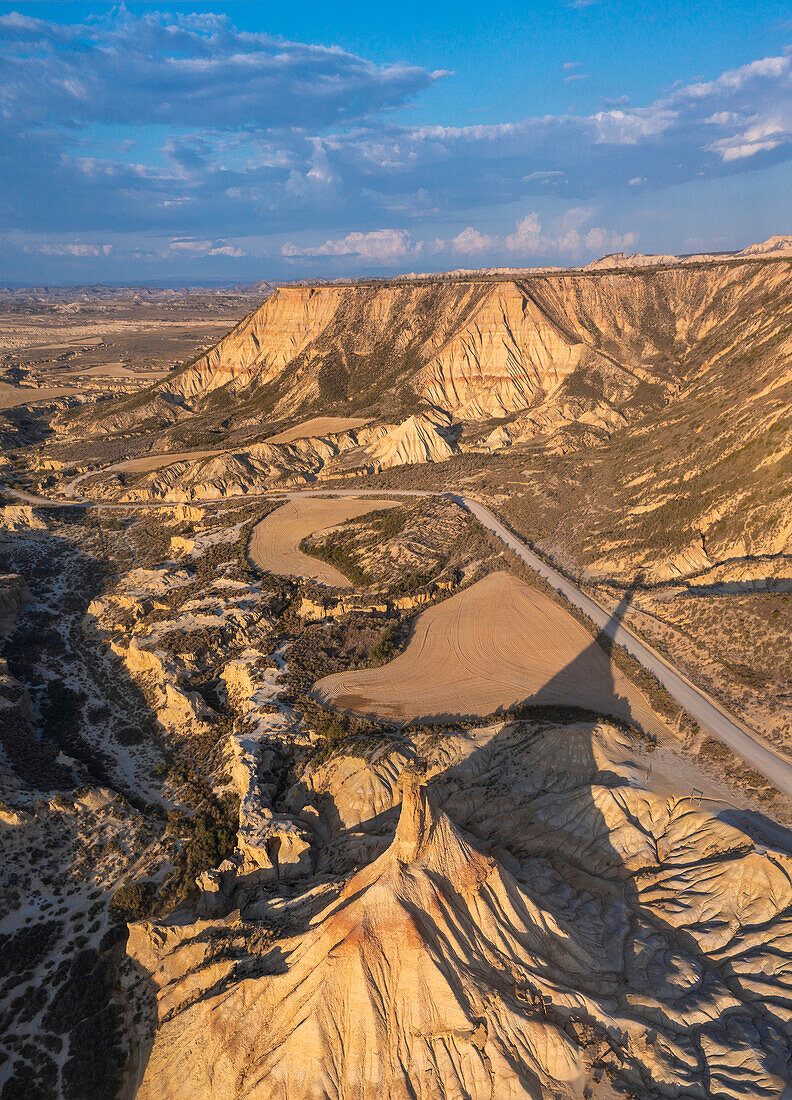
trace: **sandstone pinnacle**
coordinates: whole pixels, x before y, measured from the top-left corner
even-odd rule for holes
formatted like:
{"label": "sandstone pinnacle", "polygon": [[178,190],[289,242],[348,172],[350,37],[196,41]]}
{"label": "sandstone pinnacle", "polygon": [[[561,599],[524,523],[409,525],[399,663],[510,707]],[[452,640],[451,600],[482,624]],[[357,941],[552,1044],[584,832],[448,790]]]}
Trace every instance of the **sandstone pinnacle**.
{"label": "sandstone pinnacle", "polygon": [[392,849],[399,861],[405,863],[412,862],[420,856],[430,839],[439,820],[439,811],[434,801],[428,792],[423,774],[416,767],[408,767],[401,775],[399,785],[402,795],[401,811]]}

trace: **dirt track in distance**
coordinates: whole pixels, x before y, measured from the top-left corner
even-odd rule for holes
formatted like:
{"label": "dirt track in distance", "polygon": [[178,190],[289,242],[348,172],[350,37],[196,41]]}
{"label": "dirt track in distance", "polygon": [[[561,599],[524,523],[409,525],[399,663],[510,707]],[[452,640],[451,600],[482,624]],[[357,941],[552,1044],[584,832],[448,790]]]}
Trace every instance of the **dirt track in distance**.
{"label": "dirt track in distance", "polygon": [[484,716],[520,703],[577,706],[634,722],[657,735],[668,733],[640,691],[613,665],[606,653],[570,614],[541,593],[507,573],[491,574],[471,587],[420,614],[405,653],[381,668],[340,673],[320,679],[314,687],[314,695],[325,704],[360,715],[401,722],[417,720],[440,721],[456,717]]}
{"label": "dirt track in distance", "polygon": [[299,543],[307,536],[372,511],[397,506],[397,501],[378,499],[358,499],[346,497],[342,499],[302,498],[293,499],[267,516],[254,527],[250,540],[249,557],[261,569],[278,575],[304,577],[338,588],[351,588],[349,580],[335,567],[303,553],[299,550]]}
{"label": "dirt track in distance", "polygon": [[65,397],[83,392],[82,388],[69,386],[55,387],[42,386],[37,388],[29,387],[18,387],[8,383],[0,383],[0,410],[8,409],[50,399]]}

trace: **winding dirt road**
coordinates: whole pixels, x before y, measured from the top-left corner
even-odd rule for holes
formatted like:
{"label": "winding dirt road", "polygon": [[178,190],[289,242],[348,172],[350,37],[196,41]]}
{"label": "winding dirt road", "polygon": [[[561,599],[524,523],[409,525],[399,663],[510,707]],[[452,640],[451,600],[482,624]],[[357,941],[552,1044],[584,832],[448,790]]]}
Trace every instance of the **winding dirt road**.
{"label": "winding dirt road", "polygon": [[[653,674],[679,705],[683,707],[705,731],[720,740],[748,764],[768,779],[776,789],[792,798],[792,761],[779,753],[760,735],[750,730],[718,702],[697,686],[657,651],[561,573],[545,562],[517,537],[487,508],[472,498],[455,493],[440,493],[422,490],[371,490],[357,488],[353,490],[308,490],[284,493],[266,493],[255,496],[240,495],[242,500],[270,499],[274,496],[285,500],[313,496],[442,496],[465,508],[533,570],[541,576],[580,610],[608,637],[620,645],[647,670]],[[172,507],[178,502],[139,502],[113,505],[88,501],[47,499],[3,486],[4,491],[26,503],[52,506],[81,504],[86,507],[101,507],[115,510],[140,509],[158,505]],[[189,501],[193,504],[216,505],[232,498],[227,497],[220,501],[216,499]]]}
{"label": "winding dirt road", "polygon": [[468,497],[452,496],[455,500],[473,514],[484,526],[498,537],[532,569],[546,580],[580,610],[608,637],[620,645],[646,669],[654,675],[670,694],[706,731],[720,740],[752,767],[762,774],[779,790],[792,798],[792,762],[779,753],[759,735],[753,732],[667,661],[662,655],[567,578],[545,562],[514,535],[485,507]]}

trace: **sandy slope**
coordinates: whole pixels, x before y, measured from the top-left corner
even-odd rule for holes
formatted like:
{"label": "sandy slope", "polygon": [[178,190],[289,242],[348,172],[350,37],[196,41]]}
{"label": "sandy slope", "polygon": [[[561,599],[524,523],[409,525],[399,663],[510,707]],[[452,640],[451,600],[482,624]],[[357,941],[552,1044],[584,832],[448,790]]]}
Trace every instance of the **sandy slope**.
{"label": "sandy slope", "polygon": [[281,575],[311,578],[335,587],[350,588],[349,580],[333,566],[304,554],[298,549],[300,541],[307,536],[371,511],[396,506],[398,502],[389,500],[333,499],[304,498],[292,500],[267,516],[253,529],[249,550],[250,559],[261,569]]}
{"label": "sandy slope", "polygon": [[[421,740],[426,772],[396,752],[364,757],[338,756],[306,771],[284,799],[315,831],[319,873],[292,884],[285,900],[244,881],[220,919],[131,924],[128,951],[156,990],[158,1027],[137,1100],[386,1100],[611,1100],[615,1097],[782,1100],[790,1098],[790,855],[760,829],[754,844],[755,815],[713,813],[684,798],[658,798],[640,786],[634,739],[604,722],[545,727],[519,722]],[[333,851],[346,853],[357,871],[331,887],[327,881]]]}
{"label": "sandy slope", "polygon": [[225,452],[214,450],[196,450],[198,451],[178,452],[163,454],[150,454],[139,458],[129,459],[114,465],[109,468],[113,470],[132,472],[147,472],[185,461],[195,461]]}
{"label": "sandy slope", "polygon": [[[562,1028],[536,1017],[529,1006],[493,990],[492,948],[513,959],[531,959],[556,938],[543,927],[543,915],[510,875],[470,845],[409,773],[404,773],[402,812],[393,844],[378,860],[358,873],[310,931],[281,946],[282,964],[269,966],[267,978],[226,985],[210,1002],[210,1024],[204,1002],[187,1009],[163,1027],[138,1095],[139,1100],[185,1100],[203,1096],[294,1100],[444,1097],[572,1100],[582,1094],[586,1075],[578,1050]],[[185,1039],[196,1048],[196,1057],[184,1059]],[[146,944],[137,933],[135,945],[148,962]],[[428,929],[438,930],[430,943],[425,939]],[[497,985],[515,986],[510,976]]]}
{"label": "sandy slope", "polygon": [[545,596],[506,573],[496,573],[419,615],[410,644],[404,653],[383,668],[342,673],[323,678],[315,684],[315,694],[325,702],[344,710],[406,721],[418,718],[482,715],[526,701],[555,705],[574,705],[635,721],[650,732],[662,733],[664,729],[641,693],[612,665],[604,652],[569,614]]}
{"label": "sandy slope", "polygon": [[351,430],[361,427],[367,423],[367,419],[342,417],[316,417],[301,423],[289,429],[268,437],[267,443],[288,443],[300,439],[324,436],[330,434]]}

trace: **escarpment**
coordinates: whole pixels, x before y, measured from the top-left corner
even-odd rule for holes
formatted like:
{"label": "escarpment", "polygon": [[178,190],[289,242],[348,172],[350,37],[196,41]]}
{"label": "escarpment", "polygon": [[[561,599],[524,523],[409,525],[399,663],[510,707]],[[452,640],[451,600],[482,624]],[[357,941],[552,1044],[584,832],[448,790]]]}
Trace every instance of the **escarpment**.
{"label": "escarpment", "polygon": [[[516,528],[561,563],[570,559],[597,576],[628,575],[640,567],[654,584],[731,569],[735,579],[788,576],[792,525],[787,484],[792,456],[792,260],[711,260],[658,267],[419,280],[411,282],[280,288],[208,353],[145,393],[78,414],[79,429],[109,442],[142,437],[141,446],[179,455],[181,460],[137,476],[132,470],[79,482],[81,494],[132,500],[213,498],[379,475],[392,469],[434,465],[400,485],[459,489],[463,483],[498,507],[508,491]],[[54,425],[70,430],[75,419]]]}
{"label": "escarpment", "polygon": [[111,430],[130,418],[189,414],[209,417],[223,410],[232,427],[287,419],[308,412],[340,411],[408,414],[428,403],[464,421],[507,416],[585,397],[581,414],[601,405],[631,418],[630,403],[662,403],[690,377],[694,350],[712,334],[760,305],[771,287],[787,285],[790,262],[779,260],[772,265],[715,263],[658,270],[546,274],[511,280],[449,280],[433,283],[280,288],[205,355],[152,389],[147,400],[121,401],[105,423]]}
{"label": "escarpment", "polygon": [[[202,357],[143,393],[64,419],[55,428],[108,435],[145,432],[158,434],[158,449],[180,451],[208,443],[231,452],[215,460],[226,470],[186,470],[185,498],[214,480],[221,496],[231,485],[250,490],[280,481],[295,485],[319,477],[374,473],[393,466],[442,461],[464,452],[485,453],[535,444],[546,454],[564,454],[604,443],[616,433],[639,426],[706,389],[714,394],[729,383],[734,363],[766,356],[782,374],[789,357],[787,317],[792,261],[782,258],[771,262],[729,261],[659,268],[530,274],[515,278],[475,277],[396,283],[281,287]],[[366,428],[297,440],[295,424],[320,422],[366,421]],[[176,498],[171,485],[155,485],[150,495]]]}

